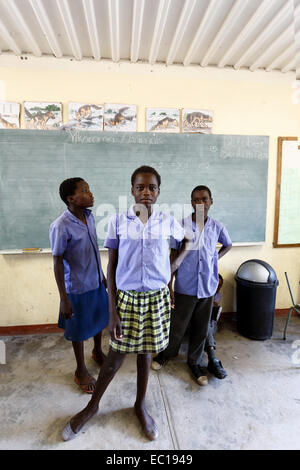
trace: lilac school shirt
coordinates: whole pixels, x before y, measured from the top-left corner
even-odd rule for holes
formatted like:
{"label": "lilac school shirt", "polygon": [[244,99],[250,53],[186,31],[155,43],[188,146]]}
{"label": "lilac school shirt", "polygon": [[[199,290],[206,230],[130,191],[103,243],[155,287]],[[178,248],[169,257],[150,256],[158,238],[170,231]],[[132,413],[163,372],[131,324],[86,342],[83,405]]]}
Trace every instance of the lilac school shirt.
{"label": "lilac school shirt", "polygon": [[153,212],[145,225],[142,222],[136,215],[132,207],[125,213],[119,214],[112,216],[109,222],[107,237],[104,244],[105,247],[118,250],[118,261],[116,273],[116,283],[117,289],[126,291],[131,290],[143,292],[165,288],[168,284],[171,276],[169,254],[169,238],[172,237],[179,242],[183,240],[184,236],[184,229],[174,217],[160,212]]}
{"label": "lilac school shirt", "polygon": [[63,256],[65,284],[67,293],[77,294],[81,294],[98,288],[100,283],[103,279],[100,256],[97,241],[97,237],[94,217],[89,209],[84,210],[87,226],[75,216],[68,209],[51,224],[49,234],[52,253],[55,256]]}
{"label": "lilac school shirt", "polygon": [[[216,292],[218,285],[218,254],[216,248],[218,242],[227,247],[232,244],[230,237],[224,225],[220,222],[208,217],[201,236],[202,242],[201,247],[189,251],[187,255],[175,274],[176,278],[174,288],[175,292],[188,295],[195,296],[199,298],[205,298],[213,296]],[[193,233],[193,241],[199,240],[200,234],[195,222],[192,221],[192,217],[190,216],[182,221],[182,224],[188,233]],[[170,247],[179,250],[181,244],[171,238]]]}

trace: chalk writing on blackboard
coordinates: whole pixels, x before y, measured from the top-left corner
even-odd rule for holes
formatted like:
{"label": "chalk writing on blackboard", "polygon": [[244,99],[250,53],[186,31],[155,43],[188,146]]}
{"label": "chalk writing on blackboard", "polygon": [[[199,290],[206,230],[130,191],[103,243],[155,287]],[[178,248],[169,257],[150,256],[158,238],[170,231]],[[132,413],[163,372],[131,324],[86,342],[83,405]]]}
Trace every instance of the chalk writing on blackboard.
{"label": "chalk writing on blackboard", "polygon": [[71,143],[95,144],[99,143],[120,144],[136,144],[147,145],[151,144],[156,145],[163,143],[162,138],[159,136],[154,134],[150,135],[141,135],[139,134],[135,135],[123,133],[119,135],[87,135],[77,129],[66,129],[66,131],[71,138]]}

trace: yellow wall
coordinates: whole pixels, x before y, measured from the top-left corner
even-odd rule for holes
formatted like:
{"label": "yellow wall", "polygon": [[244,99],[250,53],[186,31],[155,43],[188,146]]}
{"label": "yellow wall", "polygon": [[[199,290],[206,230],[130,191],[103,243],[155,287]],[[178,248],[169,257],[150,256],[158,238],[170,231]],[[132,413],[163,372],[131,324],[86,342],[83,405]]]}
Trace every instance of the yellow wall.
{"label": "yellow wall", "polygon": [[[67,121],[67,101],[104,103],[111,102],[138,105],[138,131],[145,131],[145,107],[197,107],[214,110],[214,133],[264,135],[270,136],[266,242],[263,246],[235,247],[220,262],[220,271],[225,278],[223,305],[224,311],[234,311],[234,274],[241,263],[247,259],[254,258],[263,259],[273,266],[279,279],[276,308],[287,308],[291,304],[284,278],[284,271],[288,270],[296,298],[299,298],[300,248],[272,248],[274,220],[277,152],[277,136],[300,136],[299,105],[293,104],[291,99],[294,76],[289,74],[209,69],[198,67],[170,67],[133,64],[94,63],[90,61],[79,62],[64,60],[30,58],[26,60],[8,56],[0,58],[0,100],[23,101],[61,101],[64,105],[64,120]],[[26,255],[0,255],[0,326],[52,323],[57,322],[58,296],[52,268],[52,258],[50,254]],[[105,271],[107,260],[106,253],[102,253],[102,260]]]}

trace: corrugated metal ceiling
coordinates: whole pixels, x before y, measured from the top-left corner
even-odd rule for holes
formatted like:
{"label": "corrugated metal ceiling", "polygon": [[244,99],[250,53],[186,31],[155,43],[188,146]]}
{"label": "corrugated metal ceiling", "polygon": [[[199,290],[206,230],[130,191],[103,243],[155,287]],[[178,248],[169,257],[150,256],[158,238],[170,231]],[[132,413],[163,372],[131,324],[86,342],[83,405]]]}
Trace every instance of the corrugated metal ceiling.
{"label": "corrugated metal ceiling", "polygon": [[[123,61],[150,63],[174,64],[242,68],[253,70],[261,69],[288,72],[296,69],[294,43],[295,39],[294,14],[300,19],[300,0],[0,0],[0,50],[2,54],[49,56],[83,59]],[[300,29],[295,34],[300,41]]]}

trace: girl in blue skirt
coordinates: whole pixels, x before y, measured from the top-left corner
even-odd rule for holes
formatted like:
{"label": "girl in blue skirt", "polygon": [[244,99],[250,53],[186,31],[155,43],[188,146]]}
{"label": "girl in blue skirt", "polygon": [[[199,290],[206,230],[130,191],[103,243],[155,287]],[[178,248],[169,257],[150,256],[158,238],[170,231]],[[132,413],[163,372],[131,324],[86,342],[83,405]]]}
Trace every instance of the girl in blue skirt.
{"label": "girl in blue skirt", "polygon": [[65,338],[72,342],[77,364],[74,380],[84,392],[91,394],[94,390],[96,381],[87,370],[84,359],[84,341],[94,336],[94,348],[92,354],[93,359],[101,366],[105,358],[101,346],[101,336],[103,328],[107,326],[109,317],[108,306],[108,298],[106,290],[106,280],[103,274],[99,252],[94,217],[88,207],[92,207],[94,200],[88,185],[82,178],[71,178],[62,182],[59,190],[61,198],[67,204],[67,210],[50,225],[50,240],[54,263],[54,272],[60,296],[60,306],[58,326],[65,330]]}

